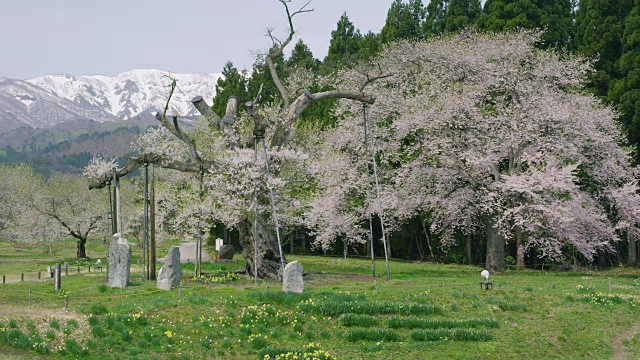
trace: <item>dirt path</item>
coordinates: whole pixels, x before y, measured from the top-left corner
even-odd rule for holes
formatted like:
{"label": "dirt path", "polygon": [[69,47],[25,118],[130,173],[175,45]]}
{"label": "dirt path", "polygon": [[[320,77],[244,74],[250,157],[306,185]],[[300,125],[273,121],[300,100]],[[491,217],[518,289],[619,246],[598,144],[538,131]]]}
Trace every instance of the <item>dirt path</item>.
{"label": "dirt path", "polygon": [[50,258],[17,258],[13,259],[9,258],[0,258],[0,263],[24,262],[40,261],[45,262],[53,262],[60,259]]}
{"label": "dirt path", "polygon": [[638,354],[633,355],[629,354],[625,351],[625,347],[622,343],[623,340],[631,341],[635,334],[640,333],[640,323],[633,328],[617,336],[613,344],[614,353],[611,359],[614,360],[635,359],[640,358]]}
{"label": "dirt path", "polygon": [[[196,242],[184,242],[179,245],[180,253],[180,257],[181,263],[185,263],[190,262],[192,263],[196,261]],[[203,248],[202,251],[202,262],[209,261],[211,258],[209,252]],[[160,262],[164,262],[165,258],[163,257],[156,260]]]}

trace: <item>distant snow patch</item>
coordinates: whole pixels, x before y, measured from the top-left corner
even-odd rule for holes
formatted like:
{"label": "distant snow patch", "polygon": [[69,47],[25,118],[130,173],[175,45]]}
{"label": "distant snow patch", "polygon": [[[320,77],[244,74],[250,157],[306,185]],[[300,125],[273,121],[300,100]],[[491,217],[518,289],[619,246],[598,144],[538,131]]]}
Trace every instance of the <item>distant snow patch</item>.
{"label": "distant snow patch", "polygon": [[[16,95],[15,98],[20,101],[28,107],[29,106],[37,101],[38,100],[28,95]],[[0,80],[1,82],[1,78]]]}

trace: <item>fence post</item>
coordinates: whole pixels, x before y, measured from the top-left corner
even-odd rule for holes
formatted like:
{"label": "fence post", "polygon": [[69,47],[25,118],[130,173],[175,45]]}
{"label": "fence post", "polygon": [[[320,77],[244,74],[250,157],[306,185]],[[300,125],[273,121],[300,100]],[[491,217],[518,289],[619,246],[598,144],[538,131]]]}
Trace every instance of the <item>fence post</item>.
{"label": "fence post", "polygon": [[58,291],[59,290],[61,289],[61,264],[57,263],[55,266],[54,286],[54,290]]}
{"label": "fence post", "polygon": [[5,284],[5,275],[3,275],[3,284]]}
{"label": "fence post", "polygon": [[77,273],[80,274],[80,268],[78,265],[77,269]]}
{"label": "fence post", "polygon": [[21,273],[21,281],[24,282],[24,273]]}
{"label": "fence post", "polygon": [[65,310],[69,309],[68,308],[69,302],[68,295],[65,295]]}
{"label": "fence post", "polygon": [[65,276],[68,276],[68,262],[65,262]]}
{"label": "fence post", "polygon": [[38,274],[38,278],[40,281],[41,277],[41,271],[39,271]]}
{"label": "fence post", "polygon": [[32,292],[30,288],[29,290],[29,306],[33,305],[32,304]]}

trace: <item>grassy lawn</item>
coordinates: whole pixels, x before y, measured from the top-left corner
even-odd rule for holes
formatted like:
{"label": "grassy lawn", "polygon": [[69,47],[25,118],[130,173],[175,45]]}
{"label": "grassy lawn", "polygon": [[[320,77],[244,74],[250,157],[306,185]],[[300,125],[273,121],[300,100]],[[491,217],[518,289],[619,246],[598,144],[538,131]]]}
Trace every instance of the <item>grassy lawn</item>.
{"label": "grassy lawn", "polygon": [[[132,269],[132,285],[123,290],[107,288],[104,273],[84,273],[63,278],[63,293],[54,293],[52,281],[15,283],[0,286],[0,352],[8,358],[169,359],[213,358],[240,359],[292,358],[345,359],[449,359],[632,358],[640,353],[640,272],[636,269],[618,269],[595,273],[572,273],[525,271],[511,271],[495,276],[493,290],[480,290],[480,268],[422,263],[391,262],[392,281],[385,280],[384,261],[376,261],[377,278],[371,277],[371,260],[289,256],[288,261],[299,260],[305,269],[305,292],[301,294],[282,294],[280,283],[259,281],[258,285],[244,275],[237,276],[226,272],[244,267],[244,263],[228,264],[205,264],[204,271],[208,274],[202,279],[192,280],[193,265],[185,265],[182,287],[169,292],[155,290],[155,284],[141,281],[138,266]],[[69,296],[69,310],[63,310],[65,294]],[[167,242],[158,254],[166,255]],[[32,293],[32,304],[29,308],[29,289]],[[9,270],[5,263],[0,269]]]}

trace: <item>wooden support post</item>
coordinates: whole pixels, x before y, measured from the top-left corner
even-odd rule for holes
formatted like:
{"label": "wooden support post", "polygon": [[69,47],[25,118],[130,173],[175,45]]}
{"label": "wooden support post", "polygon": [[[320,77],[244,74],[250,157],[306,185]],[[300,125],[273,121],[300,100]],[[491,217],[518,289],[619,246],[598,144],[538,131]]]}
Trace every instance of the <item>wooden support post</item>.
{"label": "wooden support post", "polygon": [[24,282],[24,273],[21,273],[21,281]]}
{"label": "wooden support post", "polygon": [[5,275],[3,275],[3,284],[7,283],[5,281]]}
{"label": "wooden support post", "polygon": [[156,250],[155,227],[155,215],[156,211],[155,202],[155,189],[154,182],[155,184],[154,169],[154,164],[151,164],[150,181],[150,189],[149,187],[150,197],[149,201],[150,209],[150,217],[149,221],[150,233],[149,231],[150,239],[150,277],[151,281],[156,279]]}
{"label": "wooden support post", "polygon": [[113,172],[113,178],[112,182],[113,186],[113,199],[111,204],[112,206],[111,210],[112,214],[112,227],[113,225],[112,233],[114,234],[118,232],[118,226],[117,207],[116,203],[117,193],[117,189],[116,172],[116,168],[114,168],[112,174]]}
{"label": "wooden support post", "polygon": [[29,306],[33,305],[32,304],[32,292],[30,288],[29,290]]}
{"label": "wooden support post", "polygon": [[78,265],[77,269],[77,273],[80,274],[80,268]]}
{"label": "wooden support post", "polygon": [[68,262],[65,262],[65,276],[68,276]]}
{"label": "wooden support post", "polygon": [[144,169],[144,178],[143,201],[143,256],[144,260],[143,273],[143,280],[149,279],[150,259],[149,260],[148,249],[149,244],[148,241],[148,215],[149,201],[148,194],[149,178],[148,163],[145,156]]}
{"label": "wooden support post", "polygon": [[68,295],[65,295],[65,310],[67,310],[68,309],[69,301]]}
{"label": "wooden support post", "polygon": [[41,271],[39,271],[38,274],[38,278],[40,281],[41,277]]}
{"label": "wooden support post", "polygon": [[116,200],[115,198],[117,213],[116,211],[117,221],[117,228],[118,232],[120,235],[120,237],[124,237],[123,230],[122,213],[121,196],[121,192],[119,179],[120,178],[116,177],[115,185],[116,193]]}

